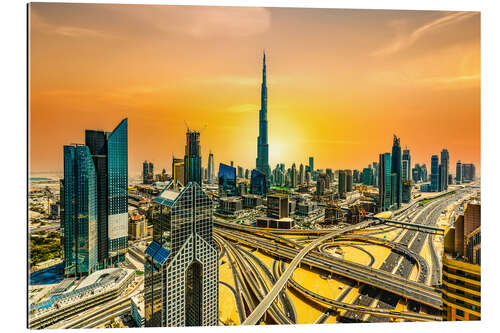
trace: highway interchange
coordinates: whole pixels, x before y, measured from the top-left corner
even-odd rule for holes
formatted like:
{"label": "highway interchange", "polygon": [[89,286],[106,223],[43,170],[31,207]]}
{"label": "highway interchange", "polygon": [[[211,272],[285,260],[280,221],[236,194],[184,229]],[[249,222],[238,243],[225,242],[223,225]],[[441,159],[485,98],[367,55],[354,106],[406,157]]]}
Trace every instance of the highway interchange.
{"label": "highway interchange", "polygon": [[[434,247],[433,237],[439,237],[428,231],[383,224],[371,218],[355,225],[314,230],[283,230],[258,228],[226,222],[216,217],[214,221],[214,238],[219,248],[219,266],[225,265],[230,272],[229,278],[220,279],[220,288],[224,288],[231,297],[234,302],[236,317],[235,324],[288,324],[305,323],[301,318],[301,310],[296,304],[297,297],[311,306],[321,310],[314,323],[336,322],[419,321],[440,321],[441,295],[438,287],[440,282],[440,254]],[[130,298],[141,292],[144,277],[139,275],[137,284],[126,294],[117,299],[81,313],[50,328],[88,328],[101,326],[112,317],[130,313]],[[435,226],[443,210],[455,201],[459,201],[471,191],[459,188],[453,194],[433,200],[423,206],[415,204],[391,218],[417,225]],[[313,272],[318,278],[342,281],[347,286],[334,297],[328,296],[318,290],[312,290],[304,280],[296,277],[293,272],[298,268]],[[138,269],[144,261],[144,254],[140,246],[133,244],[129,249],[125,266]],[[333,254],[333,250],[338,248],[355,250],[367,257],[366,263],[355,262]],[[372,247],[385,248],[388,254],[385,258],[380,258],[370,252]],[[430,252],[430,256],[423,256],[424,246]]]}

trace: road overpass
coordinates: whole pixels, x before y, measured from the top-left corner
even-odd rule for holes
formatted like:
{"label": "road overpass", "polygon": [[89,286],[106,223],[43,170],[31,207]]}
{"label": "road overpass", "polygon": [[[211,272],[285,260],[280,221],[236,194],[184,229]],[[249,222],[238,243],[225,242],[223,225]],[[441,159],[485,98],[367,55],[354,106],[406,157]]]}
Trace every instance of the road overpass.
{"label": "road overpass", "polygon": [[286,285],[293,272],[298,266],[304,257],[313,249],[325,241],[334,237],[353,230],[364,228],[374,223],[374,220],[370,220],[327,234],[320,237],[303,248],[299,252],[276,282],[269,292],[254,310],[241,325],[255,325],[263,316],[278,295]]}

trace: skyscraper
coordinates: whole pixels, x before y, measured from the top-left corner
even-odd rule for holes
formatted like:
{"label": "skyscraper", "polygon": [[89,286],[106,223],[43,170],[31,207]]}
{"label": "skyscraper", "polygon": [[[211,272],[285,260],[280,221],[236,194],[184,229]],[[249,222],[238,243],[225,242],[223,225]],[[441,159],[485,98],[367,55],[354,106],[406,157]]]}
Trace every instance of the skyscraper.
{"label": "skyscraper", "polygon": [[185,184],[184,179],[184,159],[176,158],[173,155],[172,160],[172,177],[175,183],[179,182],[182,186],[183,185]]}
{"label": "skyscraper", "polygon": [[197,182],[201,187],[202,183],[201,158],[200,137],[200,133],[195,131],[191,131],[188,129],[186,136],[186,141],[184,163],[184,181],[186,185],[190,182]]}
{"label": "skyscraper", "polygon": [[263,70],[262,74],[261,97],[261,108],[259,112],[259,131],[257,151],[256,168],[258,170],[265,174],[268,179],[270,175],[270,170],[268,160],[269,153],[268,150],[268,133],[267,110],[267,96],[266,73],[266,58],[264,52],[263,59]]}
{"label": "skyscraper", "polygon": [[460,160],[459,160],[456,165],[456,174],[455,181],[456,179],[456,184],[461,184],[462,182],[462,165]]}
{"label": "skyscraper", "polygon": [[255,194],[259,195],[264,196],[267,194],[268,184],[267,185],[267,180],[264,173],[260,172],[259,170],[253,169],[251,173],[250,192],[251,194]]}
{"label": "skyscraper", "polygon": [[61,222],[64,232],[64,274],[67,276],[78,276],[90,274],[98,268],[97,227],[97,195],[96,172],[92,158],[88,147],[83,145],[70,145],[64,147],[64,218]]}
{"label": "skyscraper", "polygon": [[444,188],[441,190],[447,190],[448,188],[448,184],[449,164],[449,153],[447,149],[443,149],[441,152],[441,163],[443,166],[443,178],[444,180],[442,188]]}
{"label": "skyscraper", "polygon": [[402,185],[401,180],[402,182],[401,171],[401,152],[400,139],[394,135],[392,150],[391,173],[396,173],[396,184],[392,184],[395,189],[395,203],[399,209],[402,201]]}
{"label": "skyscraper", "polygon": [[[128,120],[124,118],[112,132],[85,130],[85,141],[93,160],[96,172],[97,192],[97,210],[98,258],[100,269],[123,260],[128,247]],[[148,176],[152,170],[152,163],[148,163]]]}
{"label": "skyscraper", "polygon": [[311,174],[311,176],[314,180],[313,174],[314,176],[314,159],[313,157],[309,157],[309,170]]}
{"label": "skyscraper", "polygon": [[379,154],[378,172],[379,194],[379,211],[381,212],[389,210],[391,206],[391,154],[389,153]]}
{"label": "skyscraper", "polygon": [[143,164],[142,179],[143,177],[143,184],[147,184],[148,182],[148,175],[149,171],[148,162],[146,161],[144,161]]}
{"label": "skyscraper", "polygon": [[217,246],[213,238],[213,203],[197,182],[191,182],[185,187],[178,190],[172,181],[153,201],[152,219],[153,223],[153,240],[146,249],[144,293],[145,309],[145,327],[196,326],[213,326],[218,325],[218,279]]}
{"label": "skyscraper", "polygon": [[343,198],[345,197],[345,193],[347,190],[347,177],[346,170],[339,170],[338,177],[338,192],[340,197]]}
{"label": "skyscraper", "polygon": [[299,168],[299,179],[298,181],[299,185],[303,185],[304,183],[304,166],[302,163]]}
{"label": "skyscraper", "polygon": [[346,180],[346,192],[352,192],[353,190],[353,174],[352,170],[345,170]]}
{"label": "skyscraper", "polygon": [[212,152],[210,150],[209,154],[208,163],[208,180],[209,184],[214,184],[215,182],[215,176],[214,161],[214,157]]}
{"label": "skyscraper", "polygon": [[225,164],[221,163],[219,165],[218,179],[219,185],[219,193],[224,196],[237,196],[236,172],[235,168]]}
{"label": "skyscraper", "polygon": [[432,155],[431,158],[431,174],[430,178],[431,184],[430,189],[431,187],[431,192],[438,192],[439,188],[439,163],[438,156],[436,155]]}
{"label": "skyscraper", "polygon": [[[404,151],[403,149],[402,161],[407,161],[406,165],[406,169],[402,163],[402,179],[405,180],[410,180],[411,178],[411,159],[410,150],[405,147]],[[406,178],[403,176],[406,175]]]}

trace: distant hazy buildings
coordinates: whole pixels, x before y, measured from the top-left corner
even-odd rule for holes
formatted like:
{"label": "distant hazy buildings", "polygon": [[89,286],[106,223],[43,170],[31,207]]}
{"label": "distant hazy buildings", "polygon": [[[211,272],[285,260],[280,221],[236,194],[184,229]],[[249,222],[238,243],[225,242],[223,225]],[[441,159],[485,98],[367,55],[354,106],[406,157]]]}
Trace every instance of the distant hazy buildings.
{"label": "distant hazy buildings", "polygon": [[456,165],[456,176],[455,178],[456,184],[461,184],[463,179],[462,178],[462,165],[460,160],[459,160]]}
{"label": "distant hazy buildings", "polygon": [[149,184],[153,183],[154,179],[154,165],[152,162],[144,161],[143,164],[143,173],[142,171],[143,184]]}
{"label": "distant hazy buildings", "polygon": [[411,158],[410,151],[407,147],[403,150],[402,161],[402,179],[405,180],[410,180],[412,175]]}
{"label": "distant hazy buildings", "polygon": [[214,184],[215,182],[215,177],[214,160],[214,156],[212,152],[210,150],[208,161],[208,176],[207,176],[209,185],[210,184]]}

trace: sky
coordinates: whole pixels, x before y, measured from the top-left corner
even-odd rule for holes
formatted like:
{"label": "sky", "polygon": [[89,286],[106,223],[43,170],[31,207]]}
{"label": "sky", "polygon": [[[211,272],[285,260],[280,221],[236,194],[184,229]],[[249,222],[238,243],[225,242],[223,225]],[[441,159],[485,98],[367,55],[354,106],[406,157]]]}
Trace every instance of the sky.
{"label": "sky", "polygon": [[128,118],[129,142],[129,176],[139,174],[144,160],[152,161],[159,172],[164,167],[169,174],[172,156],[184,157],[186,125],[201,132],[202,162],[206,168],[209,150],[213,152],[216,165],[231,162],[250,169],[255,167],[262,68],[262,51],[266,50],[268,94],[269,160],[271,168],[280,163],[308,164],[308,156],[314,156],[315,168],[360,169],[378,160],[378,154],[391,151],[393,134],[401,138],[401,145],[411,150],[412,163],[425,163],[430,173],[430,158],[446,147],[450,154],[450,172],[454,174],[456,160],[475,164],[478,175],[480,167],[480,12],[411,11],[192,6],[31,3],[29,14],[29,162],[30,172],[63,171],[63,145],[84,142],[84,129],[113,130],[123,118]]}

